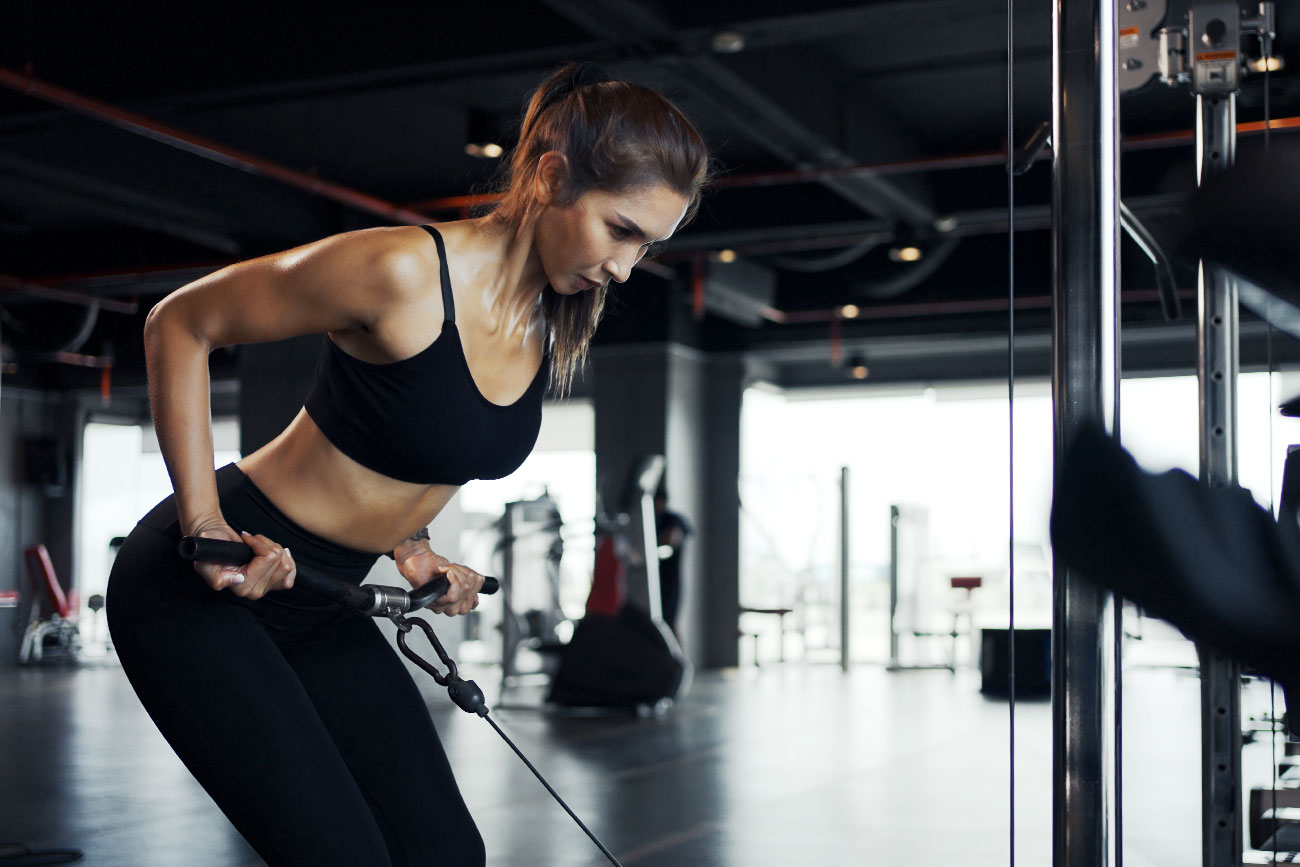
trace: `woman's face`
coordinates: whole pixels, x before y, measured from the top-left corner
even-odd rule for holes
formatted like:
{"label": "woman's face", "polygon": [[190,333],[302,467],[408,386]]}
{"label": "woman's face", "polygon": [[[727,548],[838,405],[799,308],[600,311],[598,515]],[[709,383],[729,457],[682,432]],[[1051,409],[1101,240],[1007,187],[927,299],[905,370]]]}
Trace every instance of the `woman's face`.
{"label": "woman's face", "polygon": [[552,205],[543,212],[537,225],[536,248],[550,285],[559,294],[572,295],[597,288],[612,279],[620,283],[627,280],[633,267],[652,245],[671,236],[683,218],[688,205],[687,198],[665,185],[652,185],[621,193],[610,193],[597,190],[589,191],[570,205]]}

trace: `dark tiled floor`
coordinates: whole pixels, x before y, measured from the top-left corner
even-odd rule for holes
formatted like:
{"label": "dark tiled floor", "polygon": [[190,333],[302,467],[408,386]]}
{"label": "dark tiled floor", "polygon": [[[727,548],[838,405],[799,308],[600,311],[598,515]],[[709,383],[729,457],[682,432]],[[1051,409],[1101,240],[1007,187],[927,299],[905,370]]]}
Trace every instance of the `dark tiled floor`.
{"label": "dark tiled floor", "polygon": [[[894,674],[866,667],[843,676],[835,667],[789,665],[700,674],[688,699],[663,718],[570,719],[517,710],[493,711],[496,718],[600,837],[629,865],[660,867],[687,865],[1002,865],[1008,863],[1007,706],[979,696],[976,676],[929,672]],[[0,670],[0,839],[84,849],[88,866],[254,865],[260,863],[172,755],[135,700],[119,669],[48,669]],[[1128,860],[1130,867],[1199,863],[1197,688],[1195,679],[1147,670],[1129,677]],[[427,693],[466,796],[486,839],[491,865],[599,865],[605,861],[484,722],[457,711],[433,688]],[[1051,786],[1050,707],[1024,701],[1017,712],[1017,864],[1050,864]],[[491,673],[469,672],[490,689]]]}

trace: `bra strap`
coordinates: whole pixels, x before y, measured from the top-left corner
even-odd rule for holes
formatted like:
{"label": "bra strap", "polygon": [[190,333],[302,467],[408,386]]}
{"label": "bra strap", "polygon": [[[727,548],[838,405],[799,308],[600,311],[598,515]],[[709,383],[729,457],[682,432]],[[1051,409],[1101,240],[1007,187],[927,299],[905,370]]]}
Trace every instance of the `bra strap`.
{"label": "bra strap", "polygon": [[455,320],[454,303],[445,246],[442,236],[432,225],[421,225],[435,240],[440,261],[441,286],[444,305],[444,317],[447,322],[454,324]]}

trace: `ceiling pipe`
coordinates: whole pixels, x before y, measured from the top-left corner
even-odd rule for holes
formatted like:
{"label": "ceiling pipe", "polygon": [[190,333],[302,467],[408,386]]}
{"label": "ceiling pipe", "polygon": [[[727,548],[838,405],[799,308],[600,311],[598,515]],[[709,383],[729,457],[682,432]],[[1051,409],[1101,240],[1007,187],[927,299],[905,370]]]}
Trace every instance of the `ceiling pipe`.
{"label": "ceiling pipe", "polygon": [[313,176],[181,130],[20,73],[0,66],[0,85],[132,133],[258,177],[266,178],[398,223],[419,224],[429,221],[427,215],[352,189]]}
{"label": "ceiling pipe", "polygon": [[901,296],[933,275],[950,257],[960,243],[960,237],[945,237],[929,251],[922,262],[912,265],[893,277],[882,280],[857,284],[853,288],[864,297],[875,299],[889,299]]}
{"label": "ceiling pipe", "polygon": [[[852,246],[861,243],[892,243],[896,238],[894,231],[878,220],[793,227],[753,229],[682,236],[670,242],[671,249],[653,260],[642,260],[636,267],[669,280],[677,274],[670,264],[690,261],[695,254],[727,248],[744,255],[762,255]],[[102,294],[83,296],[90,301],[112,294],[140,294],[140,283],[151,282],[159,295],[231,263],[222,261],[175,266],[152,270],[134,269],[129,271],[46,278],[48,282],[57,282]],[[952,230],[936,237],[969,237],[1006,232],[1007,213],[1004,207],[949,215],[956,224]],[[1176,195],[1161,194],[1130,199],[1127,204],[1135,211],[1145,215],[1181,209],[1183,199]],[[1050,226],[1050,207],[1045,205],[1017,207],[1016,231],[1039,230]],[[779,233],[794,233],[794,237],[780,238]]]}
{"label": "ceiling pipe", "polygon": [[[1008,311],[1008,301],[1006,297],[996,298],[870,306],[840,305],[830,308],[793,311],[783,311],[770,307],[760,307],[760,313],[767,321],[783,325],[828,323],[836,321],[865,321],[978,313],[998,313]],[[1015,310],[1050,309],[1051,295],[1016,297]],[[1121,293],[1124,303],[1145,303],[1161,300],[1160,292],[1156,290],[1132,290]],[[1181,290],[1178,294],[1181,299],[1195,299],[1196,293],[1191,290]],[[845,312],[847,308],[852,308],[851,315]]]}
{"label": "ceiling pipe", "polygon": [[135,314],[138,310],[138,303],[118,301],[61,289],[57,289],[26,281],[7,275],[0,274],[0,295],[8,293],[47,300],[52,300],[99,308],[107,311],[130,314]]}

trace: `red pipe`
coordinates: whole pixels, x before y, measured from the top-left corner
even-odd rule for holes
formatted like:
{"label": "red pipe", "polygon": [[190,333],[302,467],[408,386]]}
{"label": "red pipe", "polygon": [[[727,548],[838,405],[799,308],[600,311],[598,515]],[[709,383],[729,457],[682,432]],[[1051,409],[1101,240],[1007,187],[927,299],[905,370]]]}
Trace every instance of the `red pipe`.
{"label": "red pipe", "polygon": [[691,265],[691,284],[693,313],[696,320],[702,319],[705,313],[705,258],[703,253],[697,253],[692,256]]}
{"label": "red pipe", "polygon": [[107,123],[112,126],[182,150],[253,175],[274,180],[341,203],[397,223],[419,224],[428,221],[428,216],[369,195],[271,162],[264,159],[160,123],[151,119],[40,81],[31,76],[0,67],[0,84],[27,95]]}
{"label": "red pipe", "polygon": [[101,381],[100,385],[101,393],[101,403],[105,408],[111,404],[111,390],[112,364],[110,360],[110,363],[104,366],[101,371]]}

